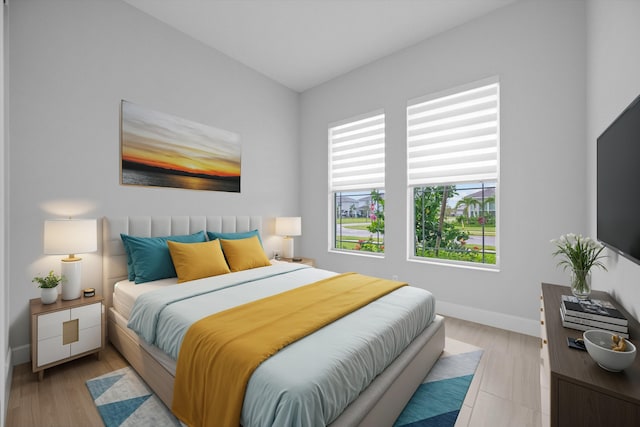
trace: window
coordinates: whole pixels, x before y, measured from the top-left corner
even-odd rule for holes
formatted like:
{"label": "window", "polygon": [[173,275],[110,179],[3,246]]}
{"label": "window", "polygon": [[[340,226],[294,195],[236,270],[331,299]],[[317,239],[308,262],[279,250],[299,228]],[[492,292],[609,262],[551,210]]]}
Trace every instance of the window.
{"label": "window", "polygon": [[498,219],[497,203],[499,168],[499,84],[497,79],[491,79],[411,102],[407,108],[408,187],[413,223],[411,234],[413,259],[436,259],[445,262],[498,265]]}
{"label": "window", "polygon": [[337,250],[376,253],[384,253],[384,197],[385,175],[385,113],[377,112],[361,117],[355,118],[329,128],[329,183],[332,224],[331,248]]}

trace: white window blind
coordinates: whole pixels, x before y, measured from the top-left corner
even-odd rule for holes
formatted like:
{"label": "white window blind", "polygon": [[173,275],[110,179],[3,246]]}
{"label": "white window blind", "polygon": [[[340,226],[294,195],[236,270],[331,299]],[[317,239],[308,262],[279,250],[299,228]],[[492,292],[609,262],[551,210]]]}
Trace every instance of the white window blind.
{"label": "white window blind", "polygon": [[385,118],[384,114],[377,113],[370,116],[329,128],[330,188],[332,192],[349,190],[372,189],[379,189],[384,188],[385,182]]}
{"label": "white window blind", "polygon": [[485,81],[481,84],[456,90],[445,95],[415,101],[407,107],[408,186],[425,186],[472,182],[495,181],[498,176],[499,117],[499,83],[494,78],[492,83]]}

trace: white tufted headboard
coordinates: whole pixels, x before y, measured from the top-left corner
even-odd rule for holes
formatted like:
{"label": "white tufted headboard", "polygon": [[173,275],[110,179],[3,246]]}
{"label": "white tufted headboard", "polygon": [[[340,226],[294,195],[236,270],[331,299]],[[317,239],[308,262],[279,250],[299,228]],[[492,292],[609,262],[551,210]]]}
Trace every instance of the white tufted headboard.
{"label": "white tufted headboard", "polygon": [[258,229],[262,235],[262,217],[258,216],[138,216],[134,217],[103,218],[103,239],[102,243],[103,257],[103,269],[102,294],[107,308],[112,306],[113,285],[127,277],[127,264],[126,255],[120,235],[121,233],[135,236],[150,237],[193,234],[199,231],[226,232],[244,232]]}

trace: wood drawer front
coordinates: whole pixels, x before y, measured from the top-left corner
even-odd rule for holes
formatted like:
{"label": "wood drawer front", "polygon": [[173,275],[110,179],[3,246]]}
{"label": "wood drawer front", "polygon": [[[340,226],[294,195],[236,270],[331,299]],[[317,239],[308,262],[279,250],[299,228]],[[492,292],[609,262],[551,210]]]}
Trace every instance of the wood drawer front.
{"label": "wood drawer front", "polygon": [[92,304],[74,308],[71,309],[71,314],[70,319],[79,319],[79,329],[81,330],[101,325],[101,318],[102,310],[101,312],[102,303],[96,303]]}
{"label": "wood drawer front", "polygon": [[62,337],[62,324],[65,322],[70,320],[70,310],[63,310],[37,316],[37,336],[39,341],[40,341],[54,337]]}
{"label": "wood drawer front", "polygon": [[562,380],[558,380],[559,391],[558,396],[558,406],[563,409],[558,413],[558,426],[563,427],[600,427],[605,426],[628,427],[637,427],[640,416],[640,407],[632,403]]}
{"label": "wood drawer front", "polygon": [[92,350],[96,349],[101,347],[102,343],[102,329],[100,324],[88,328],[80,329],[79,334],[79,340],[70,344],[70,355],[72,356]]}

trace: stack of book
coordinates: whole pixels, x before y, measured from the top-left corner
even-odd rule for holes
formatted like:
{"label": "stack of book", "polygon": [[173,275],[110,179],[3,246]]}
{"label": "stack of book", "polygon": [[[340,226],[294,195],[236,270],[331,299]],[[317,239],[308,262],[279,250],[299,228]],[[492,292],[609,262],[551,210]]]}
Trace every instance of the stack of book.
{"label": "stack of book", "polygon": [[580,300],[574,296],[562,295],[562,303],[560,306],[560,311],[563,327],[585,331],[591,329],[598,329],[607,331],[629,339],[628,328],[628,321],[610,302],[594,299]]}

